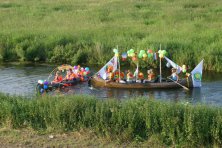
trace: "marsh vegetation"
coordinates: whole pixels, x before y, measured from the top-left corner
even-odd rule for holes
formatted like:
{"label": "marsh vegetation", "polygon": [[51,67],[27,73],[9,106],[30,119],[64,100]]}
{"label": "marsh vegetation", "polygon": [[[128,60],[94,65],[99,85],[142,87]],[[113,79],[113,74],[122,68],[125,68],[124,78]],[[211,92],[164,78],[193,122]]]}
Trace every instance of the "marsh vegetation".
{"label": "marsh vegetation", "polygon": [[56,0],[52,1],[48,0],[42,1],[28,0],[30,1],[21,0],[19,1],[14,0],[10,1],[5,1],[0,4],[0,19],[2,20],[0,24],[0,60],[5,61],[25,61],[40,62],[38,61],[49,62],[79,64],[83,63],[92,64],[104,64],[112,56],[112,49],[118,45],[120,51],[126,51],[132,48],[136,50],[146,49],[150,49],[158,50],[159,45],[162,44],[162,49],[166,49],[172,59],[180,65],[185,64],[193,67],[202,59],[204,59],[204,68],[210,70],[222,71],[221,62],[222,64],[222,30],[221,32],[222,2],[219,0],[198,0],[194,1],[190,0],[163,0],[137,1],[127,0],[109,1],[97,0],[93,1],[85,0],[78,1]]}

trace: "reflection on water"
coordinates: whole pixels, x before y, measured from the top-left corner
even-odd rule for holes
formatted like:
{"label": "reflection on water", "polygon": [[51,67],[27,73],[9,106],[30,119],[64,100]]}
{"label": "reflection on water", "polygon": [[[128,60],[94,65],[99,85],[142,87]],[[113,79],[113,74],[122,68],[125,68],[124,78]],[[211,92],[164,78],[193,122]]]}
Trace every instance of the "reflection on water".
{"label": "reflection on water", "polygon": [[[52,95],[63,94],[83,94],[94,95],[102,99],[112,98],[127,99],[133,97],[142,96],[148,98],[153,98],[163,100],[170,100],[175,102],[182,101],[190,102],[195,103],[200,103],[198,102],[217,105],[222,105],[222,80],[221,73],[204,72],[202,88],[194,88],[189,91],[184,90],[183,88],[173,89],[138,90],[132,89],[118,89],[102,88],[98,88],[88,87],[87,83],[83,83],[67,88],[61,92],[57,91],[50,94]],[[12,65],[0,65],[0,92],[8,93],[14,95],[14,94],[19,95],[31,96],[35,95],[35,88],[36,84],[39,79],[47,79],[48,75],[54,68],[53,66],[29,65],[18,66]]]}

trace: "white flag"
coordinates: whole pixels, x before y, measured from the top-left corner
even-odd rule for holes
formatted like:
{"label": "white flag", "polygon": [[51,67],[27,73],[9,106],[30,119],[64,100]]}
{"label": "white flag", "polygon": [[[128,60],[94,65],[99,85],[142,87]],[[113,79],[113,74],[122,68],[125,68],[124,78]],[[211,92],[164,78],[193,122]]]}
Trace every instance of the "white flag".
{"label": "white flag", "polygon": [[108,76],[106,71],[106,67],[109,66],[113,66],[113,72],[116,71],[117,67],[117,57],[115,56],[107,63],[106,64],[106,65],[101,68],[97,73],[97,74],[101,75],[99,76],[105,80],[107,77]]}
{"label": "white flag", "polygon": [[202,74],[203,64],[203,59],[193,70],[191,73],[193,83],[193,87],[201,87]]}
{"label": "white flag", "polygon": [[107,77],[106,71],[101,77],[105,80]]}
{"label": "white flag", "polygon": [[178,74],[182,71],[182,67],[181,67],[169,59],[170,58],[164,57],[167,61],[172,67],[177,69],[177,74]]}

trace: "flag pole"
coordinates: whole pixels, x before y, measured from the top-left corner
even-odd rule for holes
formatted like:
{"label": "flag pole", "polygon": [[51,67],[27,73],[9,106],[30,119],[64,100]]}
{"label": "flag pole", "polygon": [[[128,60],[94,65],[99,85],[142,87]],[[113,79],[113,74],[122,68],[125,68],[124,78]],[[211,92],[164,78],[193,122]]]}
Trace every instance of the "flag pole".
{"label": "flag pole", "polygon": [[[118,62],[119,74],[119,83],[120,81],[120,65],[119,54],[119,50],[118,52]],[[118,49],[118,44],[117,46],[117,51]]]}
{"label": "flag pole", "polygon": [[137,72],[136,76],[136,80],[137,82],[139,71],[139,60],[137,63],[137,70],[136,68]]}
{"label": "flag pole", "polygon": [[[160,84],[162,81],[162,76],[161,63],[161,58],[159,58],[160,60]],[[160,51],[161,49],[161,43],[160,45]]]}

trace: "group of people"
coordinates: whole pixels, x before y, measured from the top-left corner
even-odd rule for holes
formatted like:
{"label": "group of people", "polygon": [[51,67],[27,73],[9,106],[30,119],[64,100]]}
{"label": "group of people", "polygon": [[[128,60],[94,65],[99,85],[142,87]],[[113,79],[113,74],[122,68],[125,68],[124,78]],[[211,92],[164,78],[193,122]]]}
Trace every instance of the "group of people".
{"label": "group of people", "polygon": [[[159,82],[159,77],[156,76],[153,70],[154,69],[150,69],[148,70],[147,71],[147,77],[146,79],[143,73],[144,72],[138,71],[140,72],[134,72],[134,74],[129,70],[126,71],[125,74],[122,72],[119,74],[118,70],[114,72],[110,71],[107,71],[108,75],[106,81],[109,82],[113,81],[122,83],[120,82],[126,83],[124,82],[130,83],[137,82],[144,83],[155,82]],[[171,71],[171,75],[167,77],[169,79],[167,80],[176,81],[176,83],[179,79],[179,75],[177,74],[177,70],[176,68],[172,68]],[[189,75],[187,72],[186,77],[190,76]]]}
{"label": "group of people", "polygon": [[[125,73],[117,70],[114,73],[112,67],[110,69],[110,66],[107,70],[107,77],[106,81],[108,82],[112,81],[125,83],[124,82],[130,83],[135,82],[147,83],[145,82],[157,82],[158,80],[158,76],[157,78],[154,72],[153,69],[151,69],[147,70],[147,77],[146,79],[142,71],[137,71],[133,73],[129,70],[125,71]],[[88,80],[88,76],[90,72],[88,67],[85,68],[81,67],[78,65],[79,66],[74,66],[74,68],[72,70],[71,68],[66,71],[66,76],[63,78],[61,71],[57,71],[55,75],[54,79],[52,82],[52,84],[64,82],[62,81],[70,81],[78,79],[81,81],[85,81]],[[178,81],[179,79],[179,77],[177,73],[177,69],[176,68],[172,68],[171,71],[171,75],[168,77],[167,78],[172,80],[173,81]]]}
{"label": "group of people", "polygon": [[153,69],[149,69],[151,70],[147,70],[147,77],[146,79],[143,73],[144,72],[138,71],[139,72],[134,72],[134,73],[133,75],[129,69],[127,72],[127,82],[132,82],[134,81],[143,83],[144,82],[154,82],[154,81],[156,77],[154,72]]}
{"label": "group of people", "polygon": [[71,81],[79,79],[80,81],[84,81],[88,80],[88,76],[90,72],[88,67],[85,68],[78,66],[78,68],[75,68],[75,66],[72,70],[71,68],[66,71],[66,75],[63,79],[62,73],[61,75],[61,71],[56,71],[56,73],[53,82],[52,80],[52,84],[64,82],[62,81]]}
{"label": "group of people", "polygon": [[128,82],[126,83],[141,82],[141,83],[148,82],[154,82],[156,78],[155,74],[153,70],[154,69],[151,69],[147,71],[147,80],[144,76],[143,72],[139,71],[141,72],[135,72],[134,74],[129,70],[125,71],[125,73],[121,72],[120,71],[120,74],[118,70],[114,71],[116,72],[108,71],[107,70],[108,76],[106,81],[108,82],[113,81],[123,83]]}

